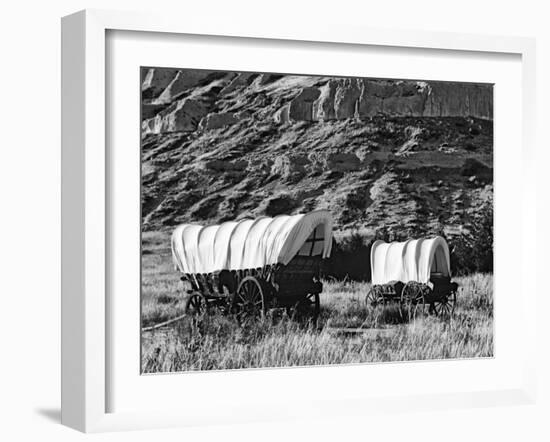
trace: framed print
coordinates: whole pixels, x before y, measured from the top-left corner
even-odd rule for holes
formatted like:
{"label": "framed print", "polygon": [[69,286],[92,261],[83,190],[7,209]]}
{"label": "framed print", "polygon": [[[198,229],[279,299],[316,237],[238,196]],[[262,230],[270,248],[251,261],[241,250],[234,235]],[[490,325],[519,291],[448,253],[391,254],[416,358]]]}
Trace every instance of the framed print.
{"label": "framed print", "polygon": [[[529,39],[382,31],[335,27],[328,33],[313,29],[210,23],[205,19],[183,24],[168,17],[87,10],[63,19],[63,338],[62,421],[82,431],[197,425],[405,410],[417,407],[447,408],[531,402],[534,388],[533,341],[535,326],[527,317],[536,292],[526,264],[536,245],[524,239],[533,225],[532,185],[533,42]],[[521,164],[522,186],[507,178]]]}
{"label": "framed print", "polygon": [[141,268],[142,372],[151,374],[182,371],[280,367],[352,363],[486,357],[493,357],[493,84],[321,76],[147,67],[141,67]]}

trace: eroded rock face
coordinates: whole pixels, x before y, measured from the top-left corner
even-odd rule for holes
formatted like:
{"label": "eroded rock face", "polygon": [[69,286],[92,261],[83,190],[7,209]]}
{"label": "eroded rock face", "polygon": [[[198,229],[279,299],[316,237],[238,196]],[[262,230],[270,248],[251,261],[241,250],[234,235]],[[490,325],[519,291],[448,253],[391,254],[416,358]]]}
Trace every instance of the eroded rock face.
{"label": "eroded rock face", "polygon": [[207,161],[204,165],[205,168],[219,172],[236,171],[244,171],[247,167],[249,163],[245,160],[238,160],[234,161],[226,160],[215,159],[213,160]]}
{"label": "eroded rock face", "polygon": [[291,100],[288,106],[288,118],[292,121],[313,121],[313,104],[320,94],[319,89],[310,87],[302,89],[298,96]]}
{"label": "eroded rock face", "polygon": [[[390,228],[396,232],[414,236],[432,233],[442,224],[457,229],[467,225],[475,204],[480,204],[479,190],[492,183],[492,127],[490,122],[463,118],[447,119],[420,117],[411,118],[394,117],[386,119],[380,117],[366,121],[352,119],[342,122],[338,120],[283,126],[271,121],[267,124],[235,125],[227,130],[204,132],[154,135],[145,137],[142,142],[142,169],[144,173],[143,208],[145,228],[150,230],[170,228],[181,222],[200,222],[208,225],[239,218],[327,209],[333,214],[336,230]],[[440,151],[439,147],[446,142],[454,151]],[[470,135],[469,127],[479,127],[478,135]],[[410,146],[413,141],[419,144],[413,149],[408,147],[404,156],[404,146]]]}
{"label": "eroded rock face", "polygon": [[143,104],[141,109],[142,115],[141,114],[142,120],[149,119],[154,117],[166,107],[165,105],[159,104],[152,104],[146,103],[148,104]]}
{"label": "eroded rock face", "polygon": [[[181,74],[175,82],[178,70],[143,71],[142,118],[142,208],[144,229],[166,231],[182,221],[210,224],[247,217],[328,209],[333,214],[335,231],[390,229],[397,233],[416,236],[439,232],[442,225],[449,229],[466,229],[476,208],[492,195],[492,87],[485,85],[408,81],[290,76],[263,76],[259,74],[203,72],[185,77],[195,86],[185,86]],[[167,103],[154,103],[163,93]]]}
{"label": "eroded rock face", "polygon": [[275,74],[268,73],[264,74],[261,74],[258,81],[259,85],[265,85],[274,82],[283,77],[283,75],[279,74]]}
{"label": "eroded rock face", "polygon": [[259,208],[259,212],[271,217],[283,214],[287,214],[291,212],[297,205],[295,200],[290,193],[283,193],[278,195],[273,196],[263,201]]}
{"label": "eroded rock face", "polygon": [[338,86],[338,80],[329,80],[326,84],[320,87],[320,95],[313,105],[313,119],[320,121],[328,121],[336,118],[334,105],[336,90]]}
{"label": "eroded rock face", "polygon": [[175,132],[187,132],[196,130],[202,117],[208,113],[209,109],[209,105],[202,100],[189,98],[177,102],[173,105],[158,114],[153,118],[143,121],[142,126],[142,132],[145,134],[157,134]]}
{"label": "eroded rock face", "polygon": [[276,111],[273,117],[273,118],[276,123],[283,124],[287,124],[291,122],[289,112],[291,107],[287,104]]}
{"label": "eroded rock face", "polygon": [[420,82],[390,81],[361,81],[361,94],[358,106],[358,113],[359,117],[370,117],[381,114],[396,116],[423,116],[424,110],[424,105],[428,91],[426,83]]}
{"label": "eroded rock face", "polygon": [[326,161],[327,169],[331,171],[342,172],[346,172],[358,170],[361,168],[361,163],[358,157],[353,153],[332,153],[327,156]]}
{"label": "eroded rock face", "polygon": [[226,94],[232,93],[234,91],[242,87],[247,86],[259,75],[255,73],[239,73],[229,84],[222,89],[221,93]]}
{"label": "eroded rock face", "polygon": [[356,117],[356,110],[357,102],[360,96],[361,92],[357,79],[343,79],[338,81],[338,86],[335,92],[334,103],[334,111],[336,119],[346,119]]}
{"label": "eroded rock face", "polygon": [[334,119],[367,118],[379,115],[416,117],[429,116],[439,117],[468,116],[487,119],[492,119],[492,90],[490,86],[463,83],[457,87],[448,83],[386,80],[352,79],[330,80],[319,88],[320,95],[313,105],[313,121],[325,121]]}
{"label": "eroded rock face", "polygon": [[480,118],[493,119],[493,93],[492,88],[484,85],[461,83],[461,84],[442,82],[435,82],[430,84],[428,93],[426,99],[423,115],[426,116],[443,117],[450,116],[472,116]]}
{"label": "eroded rock face", "polygon": [[149,69],[149,70],[142,84],[142,91],[146,91],[149,94],[153,104],[164,104],[172,102],[180,94],[188,89],[196,86],[213,72],[201,70],[183,70],[161,69]]}
{"label": "eroded rock face", "polygon": [[284,155],[276,157],[271,168],[271,174],[281,177],[285,182],[298,182],[306,175],[307,171],[306,166],[309,165],[309,159],[304,155]]}
{"label": "eroded rock face", "polygon": [[155,98],[172,82],[178,71],[173,69],[155,69],[151,68],[146,71],[144,78],[142,82],[142,92],[146,98]]}
{"label": "eroded rock face", "polygon": [[201,119],[199,126],[199,130],[209,130],[216,129],[231,125],[236,123],[240,120],[232,113],[212,113]]}
{"label": "eroded rock face", "polygon": [[234,124],[240,119],[238,115],[243,112],[250,116],[256,114],[262,119],[268,117],[280,124],[291,124],[299,122],[345,120],[352,118],[365,119],[377,116],[406,117],[471,117],[492,119],[492,86],[482,84],[388,80],[357,78],[291,77],[290,81],[280,74],[225,73],[221,72],[165,69],[149,69],[143,73],[142,91],[144,100],[142,118],[147,121],[143,125],[144,134],[195,130],[200,121],[200,128],[206,130],[215,129]]}

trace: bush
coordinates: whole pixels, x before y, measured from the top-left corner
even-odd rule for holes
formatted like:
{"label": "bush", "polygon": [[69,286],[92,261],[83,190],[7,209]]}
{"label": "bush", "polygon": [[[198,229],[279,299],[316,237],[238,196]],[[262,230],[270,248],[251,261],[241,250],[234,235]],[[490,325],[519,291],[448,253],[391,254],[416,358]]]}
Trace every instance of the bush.
{"label": "bush", "polygon": [[451,269],[454,274],[467,274],[475,272],[493,272],[493,248],[494,244],[493,233],[493,208],[492,201],[481,208],[477,215],[472,222],[472,227],[470,231],[452,239],[449,241],[451,256]]}
{"label": "bush", "polygon": [[354,280],[363,281],[370,280],[370,251],[372,243],[366,236],[354,230],[351,234],[344,236],[338,242],[333,238],[332,252],[330,257],[324,264],[324,272],[325,277],[341,280],[346,278]]}

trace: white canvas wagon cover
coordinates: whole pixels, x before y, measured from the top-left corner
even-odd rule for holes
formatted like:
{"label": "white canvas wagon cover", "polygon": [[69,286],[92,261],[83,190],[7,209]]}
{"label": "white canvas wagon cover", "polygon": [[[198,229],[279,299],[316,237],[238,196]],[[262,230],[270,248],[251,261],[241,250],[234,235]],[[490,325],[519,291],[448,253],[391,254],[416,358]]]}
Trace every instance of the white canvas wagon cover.
{"label": "white canvas wagon cover", "polygon": [[329,257],[332,243],[332,217],[328,211],[320,210],[306,214],[277,216],[226,222],[219,225],[205,226],[190,224],[179,225],[173,232],[171,242],[173,261],[179,271],[186,274],[211,273],[223,270],[238,270],[253,269],[279,263],[287,265],[296,254],[303,255]]}
{"label": "white canvas wagon cover", "polygon": [[444,276],[450,276],[450,257],[448,245],[442,237],[438,236],[433,238],[415,239],[402,242],[393,242],[389,243],[379,240],[374,243],[371,250],[371,275],[373,284],[385,284],[391,281],[400,281],[404,283],[414,281],[425,283],[429,282],[431,273],[438,273]]}

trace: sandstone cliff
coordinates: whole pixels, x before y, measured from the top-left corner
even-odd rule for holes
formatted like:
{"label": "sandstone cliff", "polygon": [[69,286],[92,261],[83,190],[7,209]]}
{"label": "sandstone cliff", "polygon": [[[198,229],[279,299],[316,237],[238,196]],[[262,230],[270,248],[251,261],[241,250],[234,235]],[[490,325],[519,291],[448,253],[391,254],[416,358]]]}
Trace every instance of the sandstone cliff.
{"label": "sandstone cliff", "polygon": [[[206,71],[186,71],[149,69],[145,75],[142,88],[147,110],[143,124],[144,133],[161,133],[197,130],[200,119],[212,114],[213,126],[202,126],[203,129],[216,128],[222,123],[218,115],[224,115],[224,125],[232,124],[237,121],[229,111],[244,107],[243,98],[253,97],[258,105],[265,104],[272,115],[266,115],[279,124],[303,121],[322,121],[354,119],[365,119],[379,115],[399,117],[471,117],[492,120],[492,87],[488,85],[460,83],[365,79],[361,78],[338,78],[287,76],[276,76],[267,74],[235,73],[221,73]],[[149,114],[152,106],[164,105],[169,105],[153,117]],[[216,95],[215,100],[211,100],[212,94]]]}

